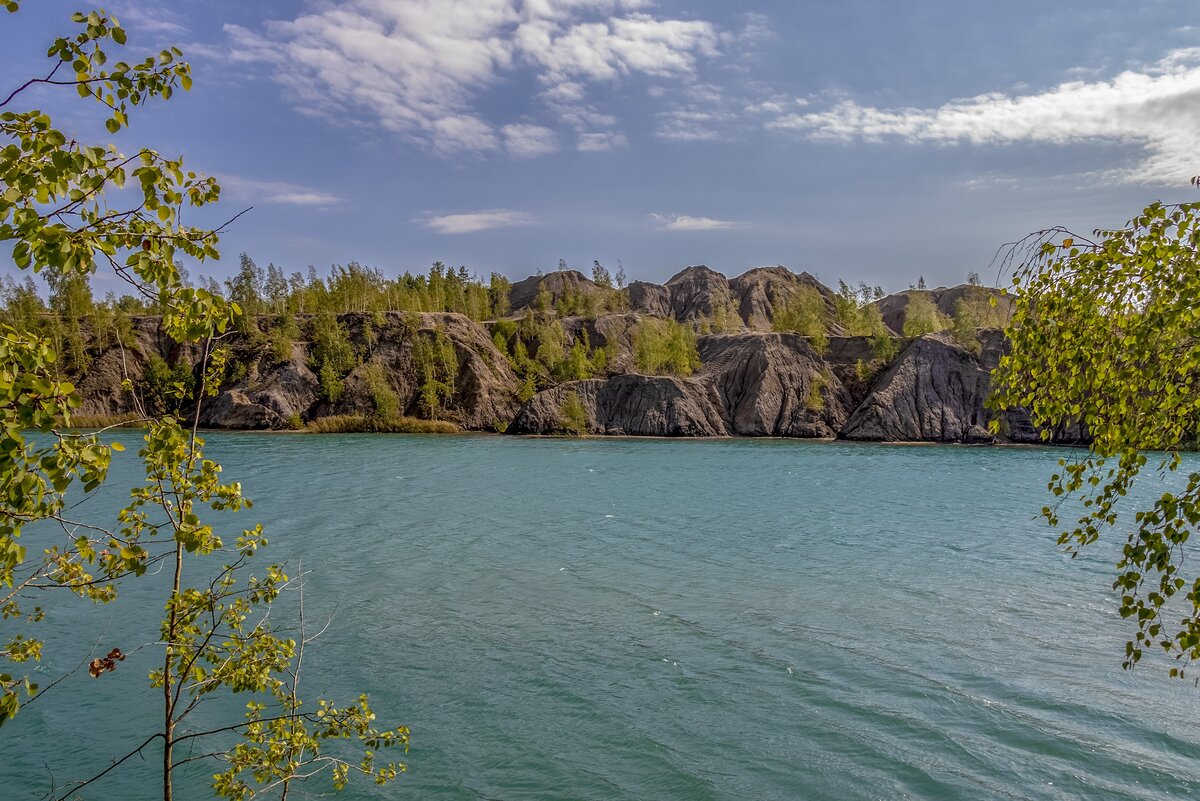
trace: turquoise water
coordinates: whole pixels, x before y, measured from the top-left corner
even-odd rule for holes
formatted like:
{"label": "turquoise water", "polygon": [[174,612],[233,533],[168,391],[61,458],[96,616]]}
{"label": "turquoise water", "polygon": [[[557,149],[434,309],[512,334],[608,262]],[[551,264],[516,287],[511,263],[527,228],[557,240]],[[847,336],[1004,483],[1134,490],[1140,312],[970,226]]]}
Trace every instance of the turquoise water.
{"label": "turquoise water", "polygon": [[[384,790],[354,784],[343,798],[484,799],[1155,799],[1193,795],[1200,779],[1200,696],[1191,682],[1170,681],[1156,666],[1125,674],[1118,663],[1126,635],[1109,588],[1113,546],[1066,560],[1036,517],[1058,450],[854,445],[776,441],[565,440],[488,437],[287,436],[210,435],[210,452],[257,502],[231,524],[268,521],[273,544],[262,556],[310,569],[304,600],[310,621],[333,615],[333,625],[305,656],[307,694],[369,691],[380,716],[413,728],[409,773]],[[0,731],[0,799],[34,798],[137,744],[137,727],[159,714],[143,677],[157,651],[146,647],[100,680],[76,674]],[[51,645],[79,639],[127,649],[154,639],[158,604],[146,581],[113,608],[72,607],[50,624]],[[150,797],[154,787],[150,754],[85,798]],[[182,776],[181,799],[203,798],[205,768]],[[49,652],[45,677],[73,668],[79,655]],[[131,481],[136,457],[124,454],[112,482]]]}

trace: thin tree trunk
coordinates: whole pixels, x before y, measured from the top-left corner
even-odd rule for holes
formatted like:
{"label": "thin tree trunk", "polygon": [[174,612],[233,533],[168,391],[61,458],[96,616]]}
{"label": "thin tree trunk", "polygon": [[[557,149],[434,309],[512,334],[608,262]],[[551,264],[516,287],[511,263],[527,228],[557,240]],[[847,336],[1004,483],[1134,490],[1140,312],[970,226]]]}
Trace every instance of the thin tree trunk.
{"label": "thin tree trunk", "polygon": [[176,638],[177,616],[176,602],[180,591],[183,551],[183,544],[177,541],[175,555],[175,563],[171,599],[171,607],[168,619],[167,637],[163,681],[164,705],[163,793],[163,801],[173,801],[172,777],[174,718],[174,707],[172,694],[173,682],[172,676],[173,644]]}

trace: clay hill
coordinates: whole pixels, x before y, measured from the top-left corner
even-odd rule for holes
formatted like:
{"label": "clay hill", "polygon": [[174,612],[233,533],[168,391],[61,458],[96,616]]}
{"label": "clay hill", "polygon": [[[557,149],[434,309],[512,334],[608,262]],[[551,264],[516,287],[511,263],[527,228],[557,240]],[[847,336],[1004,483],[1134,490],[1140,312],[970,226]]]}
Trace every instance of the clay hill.
{"label": "clay hill", "polygon": [[[364,418],[381,412],[450,421],[462,429],[526,434],[579,433],[634,436],[755,436],[970,443],[1042,441],[1023,414],[1010,413],[1000,420],[1000,437],[989,434],[988,379],[1006,345],[999,329],[979,329],[964,342],[944,330],[904,338],[905,316],[913,298],[923,294],[948,320],[965,299],[985,300],[996,291],[969,286],[903,292],[874,301],[885,328],[870,335],[849,331],[838,315],[838,296],[812,276],[778,267],[757,268],[731,279],[704,266],[687,267],[662,285],[636,281],[622,291],[598,285],[574,270],[534,276],[511,285],[505,318],[479,321],[457,313],[376,312],[337,315],[335,323],[355,355],[338,373],[324,361],[313,315],[295,315],[296,335],[282,343],[269,337],[269,320],[227,338],[232,364],[217,397],[204,401],[200,418],[203,427],[231,429],[288,429],[333,416]],[[85,400],[82,414],[113,417],[147,407],[149,390],[167,369],[184,376],[198,371],[198,349],[176,345],[162,334],[156,317],[135,317],[132,337],[98,350],[76,382]],[[668,330],[695,343],[688,368],[640,373],[646,332]],[[799,299],[817,310],[823,332],[777,330],[781,312]],[[1078,432],[1055,432],[1055,442],[1076,441]]]}

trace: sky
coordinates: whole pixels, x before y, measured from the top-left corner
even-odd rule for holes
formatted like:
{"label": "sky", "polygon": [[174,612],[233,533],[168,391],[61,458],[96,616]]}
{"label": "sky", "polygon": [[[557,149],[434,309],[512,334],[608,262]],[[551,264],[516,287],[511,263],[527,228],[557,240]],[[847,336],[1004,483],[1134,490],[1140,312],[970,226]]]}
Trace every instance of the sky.
{"label": "sky", "polygon": [[[198,270],[221,278],[233,271],[240,251],[293,272],[356,261],[391,274],[426,270],[434,260],[517,279],[560,263],[589,272],[594,259],[635,279],[662,282],[687,265],[704,264],[732,276],[756,266],[781,264],[834,284],[839,278],[899,291],[923,277],[930,286],[960,284],[970,271],[1006,284],[990,264],[998,247],[1035,230],[1061,224],[1080,231],[1121,225],[1150,201],[1200,200],[1188,180],[1200,171],[1200,9],[1185,0],[917,1],[674,2],[669,0],[115,0],[106,7],[129,31],[126,60],[176,44],[193,66],[194,88],[168,102],[138,109],[129,130],[109,136],[97,111],[68,90],[44,88],[22,94],[23,106],[42,108],[70,135],[131,150],[147,145],[221,180],[221,206],[191,220],[215,225],[249,207],[222,238],[223,261]],[[47,72],[45,48],[66,30],[79,1],[27,0],[19,14],[0,14],[0,89]]]}

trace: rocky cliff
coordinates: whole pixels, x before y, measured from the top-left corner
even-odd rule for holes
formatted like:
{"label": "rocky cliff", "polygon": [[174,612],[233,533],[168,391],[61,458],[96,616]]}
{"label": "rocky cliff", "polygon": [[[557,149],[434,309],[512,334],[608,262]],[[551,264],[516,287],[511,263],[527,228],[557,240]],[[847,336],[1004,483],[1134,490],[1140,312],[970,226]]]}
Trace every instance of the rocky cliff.
{"label": "rocky cliff", "polygon": [[[465,429],[547,434],[564,429],[564,407],[582,408],[588,432],[607,435],[800,437],[879,441],[990,442],[989,377],[1006,345],[999,331],[980,331],[978,346],[964,347],[945,333],[888,341],[832,334],[817,346],[807,336],[769,331],[775,302],[811,286],[833,307],[833,294],[810,275],[759,267],[731,280],[703,265],[682,270],[663,285],[634,282],[627,291],[628,312],[558,318],[553,311],[482,324],[456,313],[340,314],[335,325],[347,338],[355,359],[333,376],[321,358],[312,315],[295,318],[300,335],[281,343],[271,339],[271,320],[261,319],[255,331],[231,334],[222,342],[234,355],[219,394],[202,405],[201,424],[216,429],[292,429],[323,417],[387,413],[444,419]],[[200,348],[177,346],[161,334],[156,317],[135,318],[125,343],[98,349],[84,374],[75,377],[88,416],[112,416],[161,407],[171,401],[155,389],[199,374]],[[639,375],[636,371],[635,332],[646,317],[668,317],[703,330],[722,310],[735,309],[733,332],[698,337],[699,368],[687,377]],[[548,344],[546,330],[561,331],[563,347],[585,341],[593,353],[604,350],[597,377],[574,381],[536,366],[532,357]],[[594,292],[612,294],[576,272],[561,272],[520,281],[511,292],[514,307],[530,306],[539,292],[549,293],[553,302]],[[1041,437],[1024,414],[1010,413],[1000,420],[1000,441],[1039,442]],[[903,304],[892,297],[879,302],[888,324],[903,327]],[[434,343],[449,375],[435,375],[417,351]],[[939,305],[955,303],[963,292],[932,290]],[[1079,430],[1056,430],[1054,441],[1080,441]],[[439,387],[431,410],[428,386]],[[126,378],[136,386],[132,393],[121,387]]]}
{"label": "rocky cliff", "polygon": [[[932,334],[910,341],[889,364],[874,357],[872,341],[863,337],[834,337],[824,352],[815,351],[807,339],[794,334],[760,333],[709,336],[700,338],[701,369],[687,379],[629,374],[569,383],[538,393],[522,406],[509,430],[515,433],[550,433],[563,430],[564,404],[572,393],[583,404],[590,433],[665,436],[756,436],[842,439],[879,442],[1039,443],[1040,433],[1020,411],[1005,413],[1000,422],[1000,435],[993,437],[988,428],[994,414],[985,407],[991,373],[1005,345],[1002,334],[982,331],[979,354],[958,345],[947,334]],[[1052,441],[1062,443],[1082,442],[1084,437],[1078,429],[1055,430]]]}

